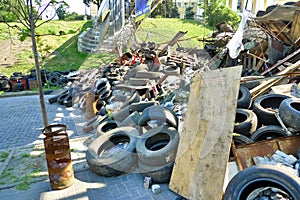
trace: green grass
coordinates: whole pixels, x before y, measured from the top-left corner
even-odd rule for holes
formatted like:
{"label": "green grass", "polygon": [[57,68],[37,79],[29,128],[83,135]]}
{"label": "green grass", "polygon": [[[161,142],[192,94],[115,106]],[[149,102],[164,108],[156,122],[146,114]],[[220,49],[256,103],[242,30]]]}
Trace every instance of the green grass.
{"label": "green grass", "polygon": [[4,153],[0,153],[0,162],[4,162],[9,155],[9,153],[7,152],[2,152]]}
{"label": "green grass", "polygon": [[[50,71],[76,69],[83,69],[99,67],[102,63],[106,64],[112,62],[116,57],[116,55],[112,53],[104,53],[98,54],[82,53],[77,51],[77,39],[80,33],[92,25],[90,21],[52,21],[47,23],[46,23],[37,29],[38,34],[44,34],[53,33],[58,35],[60,31],[67,33],[66,35],[58,36],[46,36],[38,38],[38,48],[44,50],[40,52],[40,67]],[[201,22],[192,20],[156,18],[158,19],[148,18],[141,24],[136,35],[139,42],[142,41],[146,41],[148,35],[150,34],[150,39],[158,44],[164,45],[174,37],[178,31],[187,31],[187,34],[178,42],[184,47],[194,48],[196,47],[201,48],[202,44],[196,38],[201,38],[211,32],[212,29],[205,28]],[[19,71],[27,73],[32,69],[34,69],[33,54],[30,47],[17,55],[18,61],[10,68],[0,67],[0,72],[9,76],[14,72]],[[0,22],[0,41],[4,40],[9,38],[7,26]],[[14,29],[10,32],[16,36],[18,32]]]}
{"label": "green grass", "polygon": [[188,32],[180,39],[179,43],[184,47],[195,48],[201,48],[204,46],[196,38],[202,38],[206,35],[212,32],[212,29],[204,26],[202,22],[193,20],[189,20],[173,18],[147,18],[141,25],[138,30],[137,35],[139,41],[145,41],[147,38],[147,34],[150,33],[150,39],[155,42],[159,44],[166,44],[175,36],[177,32],[181,31],[184,32]]}

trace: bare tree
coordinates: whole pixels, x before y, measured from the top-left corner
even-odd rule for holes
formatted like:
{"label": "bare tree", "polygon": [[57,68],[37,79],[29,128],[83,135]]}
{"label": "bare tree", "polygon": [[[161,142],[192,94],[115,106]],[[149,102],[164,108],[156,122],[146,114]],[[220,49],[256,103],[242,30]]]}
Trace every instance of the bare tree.
{"label": "bare tree", "polygon": [[[35,0],[33,3],[33,0],[0,0],[0,7],[2,11],[4,9],[11,13],[17,18],[21,25],[11,25],[10,23],[6,23],[10,28],[14,28],[18,29],[21,36],[21,40],[25,39],[26,37],[30,37],[32,42],[32,50],[34,55],[34,59],[37,78],[39,94],[40,103],[43,119],[44,127],[48,126],[48,121],[46,109],[42,87],[42,82],[40,70],[39,54],[38,54],[36,38],[37,35],[35,29],[53,19],[56,15],[56,5],[61,5],[68,6],[64,1],[48,0],[44,1],[40,0]],[[43,14],[46,14],[47,20],[40,20]],[[5,16],[1,16],[1,20],[5,22]]]}

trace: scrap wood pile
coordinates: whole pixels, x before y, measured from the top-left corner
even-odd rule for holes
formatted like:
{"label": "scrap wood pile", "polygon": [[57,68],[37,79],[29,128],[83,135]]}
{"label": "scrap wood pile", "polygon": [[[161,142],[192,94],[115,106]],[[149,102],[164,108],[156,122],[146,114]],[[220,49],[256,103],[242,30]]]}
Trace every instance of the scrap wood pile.
{"label": "scrap wood pile", "polygon": [[[249,19],[242,40],[243,46],[237,57],[231,57],[228,47],[229,41],[234,37],[234,33],[225,22],[217,26],[218,30],[213,39],[207,41],[205,48],[212,57],[211,69],[224,68],[236,65],[242,65],[243,69],[235,119],[233,138],[233,160],[237,162],[238,169],[243,171],[230,182],[225,193],[224,199],[242,199],[246,198],[255,199],[259,196],[270,200],[274,192],[274,188],[270,186],[277,181],[271,174],[278,174],[284,180],[288,179],[285,171],[291,172],[294,176],[291,182],[299,186],[299,178],[294,178],[299,175],[299,148],[300,118],[300,51],[299,45],[300,33],[300,2],[290,2],[285,5],[276,5],[268,7],[266,11],[259,11],[256,17]],[[251,172],[260,174],[265,182],[262,188],[258,189],[256,194],[248,194],[253,190],[248,182],[260,184],[259,177],[246,178]],[[277,198],[299,198],[299,188],[294,191],[284,194],[276,193]],[[270,167],[260,168],[248,168],[254,165],[263,165],[280,165],[284,170]],[[283,184],[285,193],[289,186]]]}
{"label": "scrap wood pile", "polygon": [[[87,120],[83,128],[85,132],[100,135],[89,147],[86,158],[91,170],[103,176],[113,176],[128,172],[140,172],[152,178],[154,182],[161,183],[169,182],[171,177],[181,133],[187,107],[190,85],[195,74],[204,71],[212,71],[237,65],[243,65],[242,76],[239,89],[233,135],[233,149],[240,145],[287,136],[297,136],[300,130],[299,124],[300,118],[299,53],[300,21],[298,21],[298,12],[300,8],[296,5],[288,6],[277,6],[273,11],[248,20],[248,32],[244,32],[244,50],[240,51],[238,57],[234,58],[230,57],[226,46],[234,34],[234,30],[224,23],[218,25],[218,32],[212,40],[206,40],[205,50],[201,49],[191,49],[180,47],[173,51],[167,51],[167,48],[158,49],[155,43],[142,43],[131,48],[131,52],[127,52],[121,55],[117,62],[101,66],[97,69],[81,71],[71,87],[61,94],[49,99],[52,103],[56,101],[62,102],[71,97],[72,106],[81,108]],[[276,18],[270,17],[277,9],[288,9],[289,17],[285,14],[282,20],[276,13]],[[175,45],[182,32],[172,39],[168,45]]]}

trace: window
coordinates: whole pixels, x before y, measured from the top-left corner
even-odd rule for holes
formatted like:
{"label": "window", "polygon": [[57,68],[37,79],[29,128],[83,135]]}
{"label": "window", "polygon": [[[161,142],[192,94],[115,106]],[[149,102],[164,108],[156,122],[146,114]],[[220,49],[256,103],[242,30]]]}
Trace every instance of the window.
{"label": "window", "polygon": [[178,7],[180,8],[181,7],[181,3],[178,3]]}

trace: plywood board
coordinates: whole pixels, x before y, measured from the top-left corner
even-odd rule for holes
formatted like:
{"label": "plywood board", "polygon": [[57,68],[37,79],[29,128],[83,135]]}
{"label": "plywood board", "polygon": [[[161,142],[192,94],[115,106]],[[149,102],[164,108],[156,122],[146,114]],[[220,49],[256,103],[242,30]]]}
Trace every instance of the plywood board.
{"label": "plywood board", "polygon": [[221,199],[226,168],[229,155],[233,128],[235,118],[241,71],[243,66],[237,66],[235,67],[226,68],[205,72],[195,75],[191,88],[186,118],[182,129],[181,136],[176,159],[169,187],[170,189],[188,199],[201,199],[206,200],[211,199],[216,200]]}

